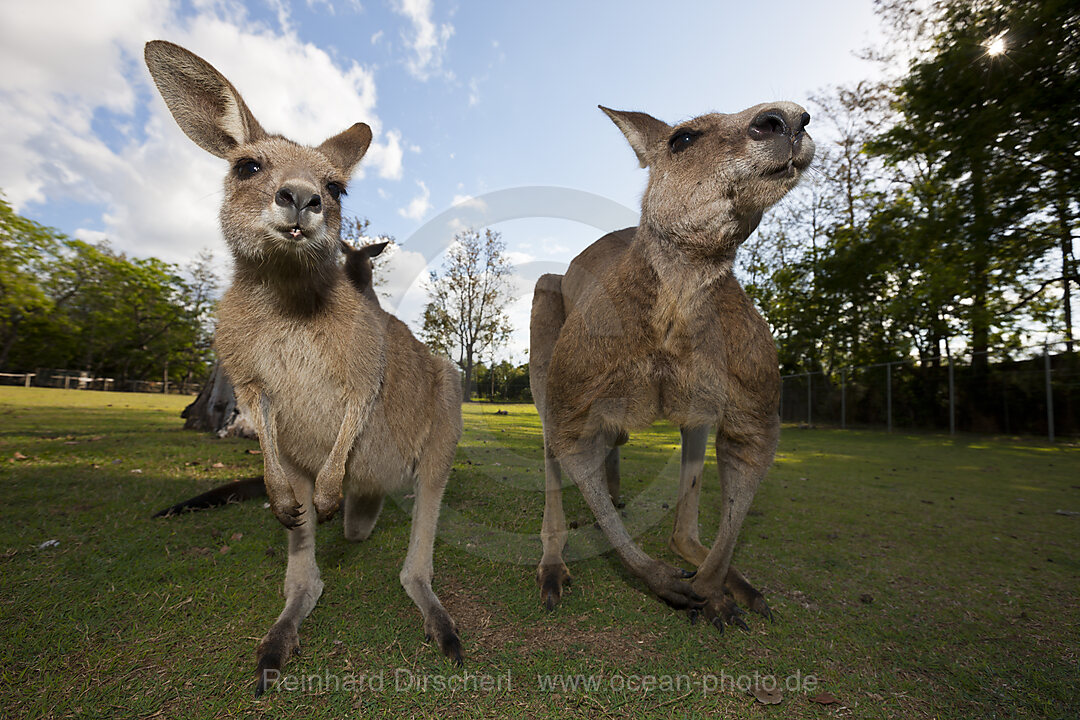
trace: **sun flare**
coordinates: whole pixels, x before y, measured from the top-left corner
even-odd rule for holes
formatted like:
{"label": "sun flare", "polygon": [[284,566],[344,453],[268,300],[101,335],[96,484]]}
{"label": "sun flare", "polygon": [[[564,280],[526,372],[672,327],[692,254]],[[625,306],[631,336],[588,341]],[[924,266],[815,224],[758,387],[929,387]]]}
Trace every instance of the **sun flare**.
{"label": "sun flare", "polygon": [[1003,55],[1006,50],[1005,34],[1001,34],[985,43],[986,51],[989,56],[995,57]]}

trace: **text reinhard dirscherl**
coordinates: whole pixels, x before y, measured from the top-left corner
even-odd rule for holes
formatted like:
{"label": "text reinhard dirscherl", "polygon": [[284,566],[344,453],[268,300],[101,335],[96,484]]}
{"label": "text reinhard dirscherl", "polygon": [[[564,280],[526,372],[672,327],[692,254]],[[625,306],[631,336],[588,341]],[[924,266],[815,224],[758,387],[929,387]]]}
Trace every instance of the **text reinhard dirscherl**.
{"label": "text reinhard dirscherl", "polygon": [[[784,678],[764,673],[736,674],[721,671],[715,674],[637,674],[633,673],[561,674],[535,674],[534,690],[551,693],[581,693],[604,692],[628,693],[675,692],[681,693],[696,692],[705,695],[720,693],[746,692],[753,687],[791,692],[813,692],[819,683],[816,676],[798,671]],[[436,692],[469,693],[508,692],[523,685],[508,671],[496,674],[465,671],[451,674],[421,673],[405,668],[398,668],[391,671],[381,670],[366,674],[339,674],[328,671],[308,674],[283,674],[275,670],[265,671],[268,684],[276,684],[278,691],[314,693],[334,692],[361,693],[407,692],[418,693]]]}

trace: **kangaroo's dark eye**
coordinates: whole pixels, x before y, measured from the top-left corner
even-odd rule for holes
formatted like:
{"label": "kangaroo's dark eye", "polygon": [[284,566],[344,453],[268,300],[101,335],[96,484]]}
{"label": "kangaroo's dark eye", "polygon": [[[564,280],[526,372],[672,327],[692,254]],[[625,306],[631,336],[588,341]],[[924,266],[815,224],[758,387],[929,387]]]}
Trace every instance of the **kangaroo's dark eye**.
{"label": "kangaroo's dark eye", "polygon": [[246,180],[262,170],[262,166],[258,161],[250,159],[242,159],[236,164],[235,169],[238,178],[242,180]]}
{"label": "kangaroo's dark eye", "polygon": [[687,131],[678,131],[669,139],[669,147],[673,153],[677,153],[691,146],[701,136],[700,132],[685,130]]}
{"label": "kangaroo's dark eye", "polygon": [[326,186],[327,190],[334,199],[334,200],[338,200],[343,196],[347,194],[346,190],[343,184],[335,181],[330,181]]}

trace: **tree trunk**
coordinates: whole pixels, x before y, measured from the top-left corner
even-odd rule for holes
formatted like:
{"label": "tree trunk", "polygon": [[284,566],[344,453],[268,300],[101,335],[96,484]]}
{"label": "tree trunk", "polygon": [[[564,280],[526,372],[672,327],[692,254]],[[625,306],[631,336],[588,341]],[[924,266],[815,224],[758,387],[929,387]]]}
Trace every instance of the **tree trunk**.
{"label": "tree trunk", "polygon": [[990,313],[988,309],[989,261],[991,220],[982,176],[984,165],[979,159],[973,162],[971,183],[972,195],[972,222],[970,227],[971,237],[972,272],[970,277],[972,305],[970,312],[970,329],[972,341],[972,371],[977,383],[981,386],[985,382],[989,364]]}
{"label": "tree trunk", "polygon": [[473,377],[474,369],[471,348],[466,351],[465,370],[465,379],[463,394],[463,402],[470,402],[471,400],[474,379]]}
{"label": "tree trunk", "polygon": [[215,363],[210,375],[196,399],[182,411],[181,416],[186,419],[184,428],[216,433],[220,437],[233,436],[257,439],[257,434],[245,408],[240,408],[237,404],[233,387],[219,363]]}
{"label": "tree trunk", "polygon": [[1059,196],[1057,208],[1061,248],[1063,284],[1063,302],[1066,346],[1066,351],[1072,354],[1074,347],[1071,283],[1075,265],[1073,249],[1072,233],[1068,209],[1068,203],[1064,198]]}

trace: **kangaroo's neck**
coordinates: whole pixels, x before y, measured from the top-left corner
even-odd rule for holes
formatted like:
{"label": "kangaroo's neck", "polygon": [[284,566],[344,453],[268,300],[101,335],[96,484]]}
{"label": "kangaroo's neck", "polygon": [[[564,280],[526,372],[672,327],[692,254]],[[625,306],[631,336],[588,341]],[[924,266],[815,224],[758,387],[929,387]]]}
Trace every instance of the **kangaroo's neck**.
{"label": "kangaroo's neck", "polygon": [[637,254],[655,273],[659,281],[659,294],[669,298],[671,302],[688,310],[692,309],[700,298],[707,296],[714,285],[731,275],[734,259],[734,249],[737,244],[724,239],[718,240],[695,236],[688,242],[686,237],[657,231],[643,223],[637,230],[632,245]]}
{"label": "kangaroo's neck", "polygon": [[337,283],[341,281],[341,271],[334,262],[326,262],[315,267],[303,267],[289,263],[257,263],[237,257],[235,261],[234,285],[255,293],[270,303],[284,316],[308,317],[324,310]]}

